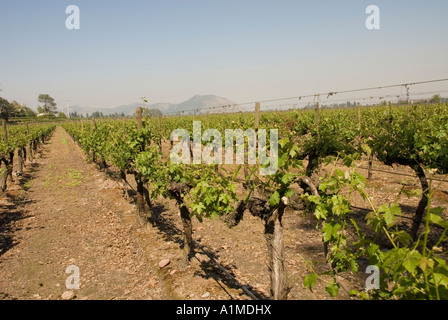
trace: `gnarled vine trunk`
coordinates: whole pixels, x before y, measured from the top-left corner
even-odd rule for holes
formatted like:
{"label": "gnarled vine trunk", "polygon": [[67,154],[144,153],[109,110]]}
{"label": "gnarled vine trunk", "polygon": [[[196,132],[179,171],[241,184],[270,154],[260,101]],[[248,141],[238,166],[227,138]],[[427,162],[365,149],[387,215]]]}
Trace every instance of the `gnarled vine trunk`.
{"label": "gnarled vine trunk", "polygon": [[193,255],[192,240],[192,224],[190,216],[190,213],[187,207],[183,204],[179,206],[181,221],[182,221],[184,236],[184,249],[187,260],[189,260],[192,255]]}
{"label": "gnarled vine trunk", "polygon": [[371,180],[372,178],[372,174],[373,160],[374,156],[373,158],[373,154],[372,152],[369,156],[368,166],[369,164],[368,171],[368,178],[366,179]]}
{"label": "gnarled vine trunk", "polygon": [[172,182],[167,185],[167,190],[176,201],[178,205],[180,213],[180,217],[182,222],[183,227],[184,243],[184,249],[186,262],[188,263],[192,255],[194,254],[192,244],[192,224],[189,210],[185,204],[181,195],[187,191],[191,188],[188,184]]}
{"label": "gnarled vine trunk", "polygon": [[135,177],[135,178],[137,185],[137,192],[136,199],[137,215],[139,220],[141,224],[144,224],[150,220],[152,224],[153,222],[150,216],[148,216],[148,212],[151,216],[151,206],[149,193],[147,189],[144,185],[143,179],[139,178]]}
{"label": "gnarled vine trunk", "polygon": [[24,157],[26,157],[26,149],[22,146],[21,145],[18,149],[17,156],[18,154],[18,171],[19,175],[22,175],[24,166]]}
{"label": "gnarled vine trunk", "polygon": [[243,217],[244,211],[245,211],[247,206],[244,200],[240,200],[237,204],[235,209],[232,213],[228,214],[225,218],[225,222],[228,227],[231,228],[239,224]]}
{"label": "gnarled vine trunk", "polygon": [[122,188],[123,194],[126,200],[127,198],[128,200],[128,190],[127,185],[128,183],[126,178],[126,174],[125,170],[121,169],[119,174],[121,179],[123,183],[123,187]]}
{"label": "gnarled vine trunk", "polygon": [[429,185],[423,167],[417,164],[412,167],[420,180],[422,191],[422,196],[418,204],[413,221],[410,234],[414,241],[416,241],[418,237],[418,231],[423,218],[424,213],[428,203],[428,199]]}
{"label": "gnarled vine trunk", "polygon": [[307,177],[311,177],[314,171],[316,170],[317,166],[318,157],[315,153],[311,152],[308,156],[308,162],[306,168],[306,175]]}
{"label": "gnarled vine trunk", "polygon": [[7,165],[6,167],[2,174],[1,179],[1,185],[0,187],[2,192],[5,192],[7,187],[8,168]]}
{"label": "gnarled vine trunk", "polygon": [[285,269],[285,260],[284,251],[283,232],[282,219],[285,207],[285,204],[282,198],[282,200],[276,209],[272,213],[269,218],[265,222],[265,238],[267,243],[269,260],[270,282],[270,290],[271,298],[275,300],[286,300],[289,289],[286,282]]}
{"label": "gnarled vine trunk", "polygon": [[2,175],[1,180],[1,185],[0,187],[2,192],[5,192],[7,188],[8,178],[9,177],[11,182],[13,180],[12,176],[13,166],[14,150],[11,146],[8,151],[8,154],[3,157],[2,161],[5,165],[5,169]]}
{"label": "gnarled vine trunk", "polygon": [[265,223],[265,230],[264,232],[267,245],[269,261],[268,267],[270,274],[270,295],[273,300],[286,300],[290,289],[287,284],[286,280],[285,263],[284,251],[283,232],[282,219],[287,203],[288,199],[284,196],[278,205],[274,208],[269,205],[265,200],[253,197],[249,199],[248,208],[252,215],[260,217]]}

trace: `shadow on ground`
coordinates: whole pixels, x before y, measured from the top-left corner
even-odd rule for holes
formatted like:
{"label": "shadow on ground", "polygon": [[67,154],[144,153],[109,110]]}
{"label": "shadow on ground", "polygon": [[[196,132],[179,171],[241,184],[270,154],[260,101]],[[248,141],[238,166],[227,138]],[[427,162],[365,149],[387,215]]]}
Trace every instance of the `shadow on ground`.
{"label": "shadow on ground", "polygon": [[[0,256],[1,256],[14,247],[20,242],[15,235],[15,231],[20,229],[18,222],[24,219],[34,216],[24,211],[24,206],[34,201],[25,198],[24,191],[27,191],[31,186],[32,180],[40,165],[36,162],[27,162],[21,175],[14,174],[14,179],[17,181],[9,181],[9,188],[12,190],[7,190],[1,195],[3,201],[0,205]],[[41,149],[34,154],[34,159],[45,159],[48,152],[44,149]],[[16,182],[18,182],[19,189],[11,187],[13,186],[17,186]]]}

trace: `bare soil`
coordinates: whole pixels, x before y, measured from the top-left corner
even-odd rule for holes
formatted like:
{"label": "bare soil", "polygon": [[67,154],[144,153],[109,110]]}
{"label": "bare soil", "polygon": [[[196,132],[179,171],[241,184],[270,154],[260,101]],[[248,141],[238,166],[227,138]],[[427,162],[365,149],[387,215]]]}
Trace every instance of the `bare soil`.
{"label": "bare soil", "polygon": [[[66,268],[72,264],[80,268],[80,288],[74,291],[77,299],[218,299],[252,299],[242,289],[243,285],[259,299],[269,299],[269,274],[267,268],[267,251],[262,220],[246,213],[239,225],[230,229],[219,219],[199,222],[193,218],[193,237],[197,244],[195,248],[196,254],[187,265],[184,259],[180,217],[175,201],[160,198],[153,201],[153,210],[160,216],[155,226],[138,224],[131,185],[128,199],[124,197],[121,184],[114,169],[99,170],[95,164],[87,162],[84,153],[62,128],[58,126],[50,141],[43,146],[37,159],[28,163],[23,176],[15,179],[15,183],[0,199],[0,299],[59,299],[66,289]],[[312,292],[302,286],[303,280],[309,271],[309,261],[316,262],[315,270],[321,272],[328,269],[324,259],[320,231],[316,229],[316,221],[299,211],[288,208],[283,219],[288,282],[291,288],[288,299],[331,299],[324,289],[326,284],[320,281]],[[374,172],[373,179],[368,182],[368,192],[378,204],[393,201],[403,184],[408,188],[419,188],[418,179],[404,167],[387,172]],[[350,299],[347,292],[351,289],[364,289],[365,275],[361,272],[355,276],[348,272],[339,277],[343,286],[337,299]],[[418,197],[400,199],[400,204],[406,213],[402,223],[407,224],[418,202]],[[436,194],[435,205],[446,207],[448,203],[447,185],[443,183]],[[360,220],[368,211],[368,205],[360,198],[354,198],[354,204]],[[158,262],[169,258],[169,264],[161,269]],[[385,171],[392,170],[375,162],[375,167]],[[406,176],[394,175],[394,171],[410,175]],[[360,171],[367,176],[367,171]]]}

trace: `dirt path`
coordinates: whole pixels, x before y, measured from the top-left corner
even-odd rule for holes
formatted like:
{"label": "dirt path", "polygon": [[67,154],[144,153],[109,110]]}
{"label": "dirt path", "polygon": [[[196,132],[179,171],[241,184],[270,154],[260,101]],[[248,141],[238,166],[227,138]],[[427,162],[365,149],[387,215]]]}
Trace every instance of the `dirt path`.
{"label": "dirt path", "polygon": [[[126,201],[121,187],[111,173],[100,171],[94,164],[86,162],[86,158],[82,151],[62,128],[58,127],[51,139],[42,147],[36,159],[25,168],[24,175],[8,188],[7,193],[0,196],[0,299],[61,299],[62,294],[67,291],[66,279],[74,275],[72,270],[66,273],[68,267],[75,266],[79,269],[79,289],[72,290],[79,299],[250,299],[241,288],[242,283],[222,273],[203,251],[199,250],[189,264],[185,263],[182,247],[182,235],[177,226],[178,210],[173,202],[156,203],[154,209],[164,213],[156,228],[137,224],[134,202],[131,198]],[[197,240],[201,241],[201,230],[208,231],[204,238],[215,232],[212,225],[217,224],[223,228],[222,222],[215,221],[197,227],[198,235]],[[218,242],[229,231],[219,230]],[[161,269],[159,262],[169,259],[169,264]],[[238,276],[239,272],[236,267],[229,267],[231,273]],[[208,253],[218,258],[213,249],[206,246]]]}
{"label": "dirt path", "polygon": [[127,223],[122,223],[125,216],[133,216],[133,206],[124,200],[115,202],[112,200],[122,197],[114,182],[105,180],[100,172],[85,161],[83,155],[63,130],[58,127],[47,145],[43,147],[40,157],[32,167],[28,166],[29,180],[24,183],[25,192],[13,187],[7,199],[3,198],[0,207],[2,214],[2,231],[7,233],[1,243],[2,248],[0,258],[0,299],[59,299],[66,289],[66,280],[73,272],[66,274],[66,268],[71,265],[78,266],[80,274],[80,290],[74,290],[78,299],[160,299],[164,297],[161,287],[156,285],[156,275],[133,235],[132,219]]}

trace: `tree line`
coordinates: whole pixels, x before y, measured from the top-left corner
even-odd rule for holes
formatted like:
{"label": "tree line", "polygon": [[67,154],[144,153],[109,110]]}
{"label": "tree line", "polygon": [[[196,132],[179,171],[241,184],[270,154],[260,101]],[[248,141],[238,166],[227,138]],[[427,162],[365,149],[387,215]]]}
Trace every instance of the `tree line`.
{"label": "tree line", "polygon": [[[55,117],[57,113],[57,109],[56,104],[54,100],[50,95],[46,94],[40,94],[38,97],[38,101],[44,104],[37,107],[38,114],[34,110],[30,108],[25,104],[21,104],[15,100],[11,102],[4,98],[0,97],[0,118],[7,120],[7,121],[11,118],[32,118],[37,116],[39,114],[44,114],[49,117]],[[66,115],[62,113],[64,116]],[[61,112],[58,113],[61,114]]]}
{"label": "tree line", "polygon": [[[4,98],[0,97],[0,118],[7,121],[11,118],[29,118],[40,117],[42,116],[46,118],[60,118],[64,119],[68,116],[63,112],[57,112],[57,105],[54,99],[48,94],[40,94],[38,97],[38,102],[41,103],[37,108],[37,112],[27,106],[14,100],[11,102]],[[96,111],[90,114],[88,113],[85,114],[75,111],[69,113],[69,118],[81,118],[120,118],[135,117],[135,114],[126,116],[124,112],[119,113],[117,112],[105,116],[102,111]],[[161,111],[157,109],[145,109],[145,115],[148,114],[152,117],[158,117]]]}

